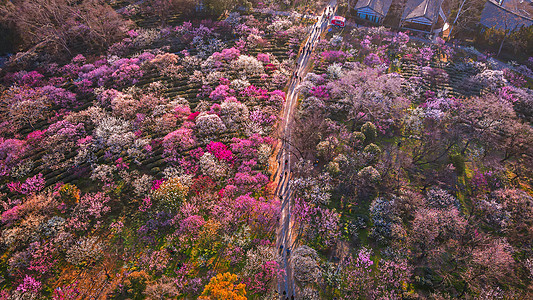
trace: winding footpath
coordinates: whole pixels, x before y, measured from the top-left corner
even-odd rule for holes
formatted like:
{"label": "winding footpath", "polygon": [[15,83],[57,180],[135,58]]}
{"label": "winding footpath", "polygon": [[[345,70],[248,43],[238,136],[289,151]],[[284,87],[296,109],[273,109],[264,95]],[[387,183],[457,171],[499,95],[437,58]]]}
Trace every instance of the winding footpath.
{"label": "winding footpath", "polygon": [[281,211],[279,227],[277,233],[276,247],[282,256],[282,261],[284,272],[282,278],[278,282],[278,291],[282,300],[295,299],[293,272],[291,265],[291,258],[290,254],[295,244],[295,240],[296,236],[293,235],[293,222],[291,218],[292,192],[290,183],[291,175],[291,168],[296,160],[293,154],[291,143],[290,128],[297,105],[298,95],[296,91],[299,84],[305,77],[309,68],[311,55],[321,35],[327,28],[330,20],[335,14],[336,4],[336,0],[332,0],[324,10],[317,22],[310,29],[310,34],[306,42],[300,52],[297,61],[296,68],[289,84],[286,100],[283,111],[283,118],[278,131],[282,144],[277,156],[278,168],[275,176],[280,176],[276,190],[276,196],[280,199],[281,207]]}

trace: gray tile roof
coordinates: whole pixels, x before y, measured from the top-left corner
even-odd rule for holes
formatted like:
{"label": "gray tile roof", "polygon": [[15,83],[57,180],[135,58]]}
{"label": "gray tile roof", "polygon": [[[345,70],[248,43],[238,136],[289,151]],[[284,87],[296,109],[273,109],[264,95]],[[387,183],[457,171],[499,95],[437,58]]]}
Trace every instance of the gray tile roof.
{"label": "gray tile roof", "polygon": [[392,0],[359,0],[355,6],[355,9],[360,9],[366,7],[370,8],[371,9],[382,16],[386,15],[392,3]]}
{"label": "gray tile roof", "polygon": [[442,4],[443,0],[408,0],[401,19],[411,19],[419,17],[424,17],[428,19],[433,21],[437,19],[439,13],[440,7]]}
{"label": "gray tile roof", "polygon": [[494,27],[498,29],[507,29],[512,31],[518,29],[523,26],[527,27],[533,25],[533,19],[526,16],[521,15],[508,9],[498,5],[495,1],[487,1],[481,15],[480,23],[487,27]]}

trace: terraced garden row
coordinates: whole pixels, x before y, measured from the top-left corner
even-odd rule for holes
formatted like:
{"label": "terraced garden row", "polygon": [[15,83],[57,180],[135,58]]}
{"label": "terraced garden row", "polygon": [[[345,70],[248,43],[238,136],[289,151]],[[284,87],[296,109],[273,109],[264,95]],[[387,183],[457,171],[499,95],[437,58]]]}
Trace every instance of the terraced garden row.
{"label": "terraced garden row", "polygon": [[[135,87],[143,89],[155,82],[161,82],[165,88],[161,92],[162,96],[169,99],[184,98],[188,101],[193,112],[200,100],[197,95],[203,85],[196,83],[189,83],[188,77],[193,73],[184,73],[182,79],[177,79],[162,75],[154,69],[144,74]],[[43,162],[44,150],[26,157],[22,160],[31,160],[35,166],[27,176],[30,177],[41,173],[46,181],[46,186],[51,186],[58,182],[70,183],[81,185],[87,180],[84,176],[80,176],[80,172],[90,172],[91,164],[85,163],[74,168],[52,170],[45,167]],[[163,156],[163,150],[160,143],[155,143],[151,155],[141,161],[139,165],[134,167],[159,178],[163,176],[162,172],[168,164]],[[278,61],[288,59],[287,47],[289,46],[289,41],[280,41],[271,34],[263,36],[267,41],[266,47],[251,49],[247,51],[247,55],[255,56],[259,53],[269,53],[275,56]],[[23,136],[37,130],[45,130],[49,124],[44,119],[33,126],[27,126],[20,131]],[[81,111],[91,106],[96,98],[91,94],[79,100],[84,104],[75,110]],[[236,132],[225,132],[216,138],[220,141],[229,145]],[[260,76],[252,76],[247,79],[252,84],[258,87],[264,87],[265,83],[261,80]],[[107,149],[102,149],[95,153],[95,163],[102,162]],[[174,45],[175,54],[187,48],[186,44]],[[71,152],[61,163],[68,161],[76,156],[76,152]],[[144,138],[161,139],[163,134],[142,136]],[[68,90],[75,91],[75,87],[71,82],[63,87]],[[230,79],[236,78],[237,73],[227,72]],[[189,50],[191,55],[195,55],[195,49]],[[188,151],[184,151],[183,156],[189,157]],[[235,41],[230,41],[226,43],[230,47]],[[267,18],[268,16],[255,15],[259,18]],[[199,144],[198,147],[205,147],[207,144]],[[211,88],[215,88],[217,84],[211,84]],[[11,193],[5,190],[10,195]]]}
{"label": "terraced garden row", "polygon": [[[428,79],[421,82],[423,89],[435,92],[440,91],[446,91],[449,96],[470,96],[479,95],[481,91],[481,87],[466,80],[475,74],[465,71],[459,70],[454,63],[448,63],[444,65],[444,67],[434,61],[432,61],[430,65],[432,68],[446,74],[448,78],[434,78],[431,83]],[[419,65],[415,62],[408,60],[402,61],[400,74],[403,78],[408,79],[412,77],[423,77]]]}

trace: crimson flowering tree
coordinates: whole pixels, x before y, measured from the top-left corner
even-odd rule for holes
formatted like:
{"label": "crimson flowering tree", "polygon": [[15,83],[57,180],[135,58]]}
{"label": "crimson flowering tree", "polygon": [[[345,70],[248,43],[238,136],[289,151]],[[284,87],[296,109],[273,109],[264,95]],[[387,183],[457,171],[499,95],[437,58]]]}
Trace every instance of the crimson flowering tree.
{"label": "crimson flowering tree", "polygon": [[257,86],[251,85],[247,87],[239,94],[244,97],[249,101],[259,101],[268,99],[268,91],[264,89],[256,87]]}
{"label": "crimson flowering tree", "polygon": [[206,191],[207,190],[208,191],[212,190],[216,187],[216,183],[208,176],[198,176],[198,177],[194,179],[192,184],[190,188],[190,192],[195,194],[198,195]]}
{"label": "crimson flowering tree", "polygon": [[224,85],[222,84],[220,85],[219,85],[211,92],[209,96],[212,100],[219,101],[220,101],[226,98],[235,91],[231,90],[228,85]]}
{"label": "crimson flowering tree", "polygon": [[40,192],[45,186],[45,181],[42,174],[40,173],[32,177],[25,179],[27,180],[23,183],[17,182],[12,182],[8,183],[8,187],[11,192],[17,192],[24,195],[32,194],[38,192]]}
{"label": "crimson flowering tree", "polygon": [[212,142],[207,145],[206,150],[212,154],[218,159],[220,160],[224,160],[230,162],[233,160],[233,154],[225,144],[218,142]]}

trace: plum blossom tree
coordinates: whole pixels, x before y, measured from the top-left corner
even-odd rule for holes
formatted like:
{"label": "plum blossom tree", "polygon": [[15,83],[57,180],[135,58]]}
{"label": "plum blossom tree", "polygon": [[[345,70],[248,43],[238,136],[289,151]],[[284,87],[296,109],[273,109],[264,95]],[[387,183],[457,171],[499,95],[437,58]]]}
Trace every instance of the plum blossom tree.
{"label": "plum blossom tree", "polygon": [[530,148],[531,144],[530,142],[532,129],[521,122],[517,117],[516,113],[509,102],[498,99],[495,95],[487,94],[487,95],[465,99],[458,108],[457,112],[458,122],[457,124],[459,133],[468,137],[466,142],[463,147],[463,153],[472,143],[479,142],[489,149],[496,149],[504,153],[504,161],[520,160],[521,163],[529,165],[529,159],[519,160],[522,155],[529,157]]}
{"label": "plum blossom tree", "polygon": [[231,68],[236,71],[243,75],[248,76],[260,75],[264,73],[264,68],[262,63],[255,58],[250,56],[244,55],[240,55],[239,58],[231,63]]}
{"label": "plum blossom tree", "polygon": [[362,120],[371,121],[382,131],[391,127],[396,128],[400,126],[399,122],[401,121],[410,102],[405,97],[404,91],[401,88],[403,80],[398,76],[394,74],[380,74],[376,69],[361,69],[357,68],[347,72],[345,76],[338,80],[328,84],[328,91],[332,98],[337,100],[341,106],[341,111],[345,111],[348,115],[348,120],[360,121]]}
{"label": "plum blossom tree", "polygon": [[355,293],[359,296],[367,295],[371,291],[367,288],[372,285],[371,269],[375,262],[371,258],[371,251],[365,248],[360,249],[355,258],[351,258],[346,261],[342,273],[342,283],[341,285],[345,293]]}
{"label": "plum blossom tree", "polygon": [[8,187],[11,192],[17,192],[25,195],[30,194],[32,194],[41,191],[45,186],[45,181],[42,174],[40,173],[32,177],[25,179],[27,180],[23,183],[17,182],[11,182],[7,184]]}
{"label": "plum blossom tree", "polygon": [[53,168],[59,168],[73,164],[74,159],[66,159],[67,155],[77,147],[77,141],[85,135],[85,127],[83,123],[73,124],[66,120],[62,120],[49,126],[45,134],[45,137],[42,143],[43,148],[46,149],[45,156],[45,164]]}
{"label": "plum blossom tree", "polygon": [[214,155],[209,152],[205,152],[200,159],[200,168],[203,174],[212,177],[216,179],[221,179],[227,174],[228,170],[228,166],[223,162],[217,159]]}
{"label": "plum blossom tree", "polygon": [[198,135],[206,137],[217,135],[228,130],[224,123],[219,116],[215,114],[211,114],[202,112],[196,118],[196,127]]}
{"label": "plum blossom tree", "polygon": [[300,246],[292,252],[291,265],[294,271],[294,277],[297,282],[303,285],[310,284],[318,282],[318,281],[321,276],[321,271],[319,265],[319,258],[317,252],[313,249],[307,246]]}
{"label": "plum blossom tree", "polygon": [[1,93],[0,98],[0,116],[2,116],[2,120],[8,120],[11,126],[11,130],[16,130],[24,126],[34,126],[36,122],[42,121],[50,115],[52,102],[43,92],[37,89],[13,86]]}
{"label": "plum blossom tree", "polygon": [[233,155],[232,153],[227,146],[222,143],[218,142],[212,142],[207,145],[206,150],[210,153],[214,155],[218,160],[224,160],[230,163],[233,159]]}
{"label": "plum blossom tree", "polygon": [[244,125],[248,118],[249,114],[248,108],[245,104],[240,102],[234,97],[229,97],[224,100],[220,107],[220,117],[224,122],[225,126],[230,130],[233,131],[241,129]]}
{"label": "plum blossom tree", "polygon": [[302,178],[298,178],[293,181],[292,184],[297,194],[303,198],[313,203],[320,204],[328,204],[330,200],[331,196],[331,191],[332,187],[330,183],[331,178],[325,173],[316,178],[312,177]]}
{"label": "plum blossom tree", "polygon": [[42,283],[39,281],[28,275],[26,275],[23,281],[20,285],[17,286],[16,291],[16,292],[21,294],[19,295],[22,297],[34,298],[40,291],[42,287]]}
{"label": "plum blossom tree", "polygon": [[371,230],[370,236],[380,243],[386,243],[394,239],[400,238],[399,236],[395,236],[395,227],[401,226],[401,220],[395,211],[394,199],[389,200],[379,197],[372,201],[370,208],[370,213],[373,226]]}
{"label": "plum blossom tree", "polygon": [[172,160],[176,160],[180,154],[181,151],[184,151],[192,148],[196,145],[196,141],[193,130],[184,126],[166,135],[163,139],[163,144],[164,152],[168,159]]}
{"label": "plum blossom tree", "polygon": [[101,218],[112,209],[107,205],[112,199],[100,192],[93,194],[86,194],[81,197],[79,203],[74,209],[72,215],[75,220],[80,224],[84,224],[84,227],[88,226],[90,221],[94,221],[98,227],[101,222]]}
{"label": "plum blossom tree", "polygon": [[0,175],[4,176],[9,174],[12,168],[16,166],[20,161],[24,153],[25,147],[24,141],[16,139],[5,139],[0,136]]}
{"label": "plum blossom tree", "polygon": [[94,142],[95,146],[99,149],[107,148],[106,150],[117,154],[126,149],[132,144],[135,139],[135,134],[130,131],[130,122],[114,117],[105,117],[98,122],[96,127],[93,132]]}
{"label": "plum blossom tree", "polygon": [[183,66],[179,65],[180,59],[178,55],[171,53],[165,53],[163,54],[159,54],[149,61],[149,65],[154,65],[157,70],[163,75],[168,76],[175,79],[180,79],[183,77],[182,72]]}
{"label": "plum blossom tree", "polygon": [[487,200],[485,207],[480,207],[480,212],[487,221],[490,221],[489,225],[493,225],[496,229],[500,229],[505,232],[507,237],[510,241],[517,242],[521,240],[526,240],[533,236],[533,230],[527,225],[527,221],[533,214],[533,209],[531,205],[533,202],[533,198],[525,192],[517,189],[498,189],[490,194]]}
{"label": "plum blossom tree", "polygon": [[209,96],[212,100],[219,101],[220,101],[226,98],[233,92],[229,87],[228,85],[220,84],[211,92]]}
{"label": "plum blossom tree", "polygon": [[243,270],[244,281],[247,287],[249,292],[257,294],[265,294],[272,288],[274,283],[278,276],[282,274],[284,270],[281,270],[278,262],[279,258],[274,248],[266,246],[258,246],[257,249],[252,249],[247,252],[246,264]]}
{"label": "plum blossom tree", "polygon": [[401,299],[406,289],[406,285],[411,273],[405,260],[394,261],[383,258],[376,264],[373,259],[371,250],[363,247],[359,250],[355,256],[347,258],[342,265],[341,278],[341,290],[343,294],[352,296],[376,299]]}
{"label": "plum blossom tree", "polygon": [[176,211],[179,207],[182,202],[185,198],[189,190],[189,187],[183,184],[179,178],[171,178],[159,184],[152,192],[151,197],[157,204],[157,209],[160,211]]}
{"label": "plum blossom tree", "polygon": [[75,265],[87,264],[96,261],[101,258],[104,249],[102,243],[98,241],[97,237],[87,237],[79,240],[67,250],[66,254],[67,256],[67,261]]}

